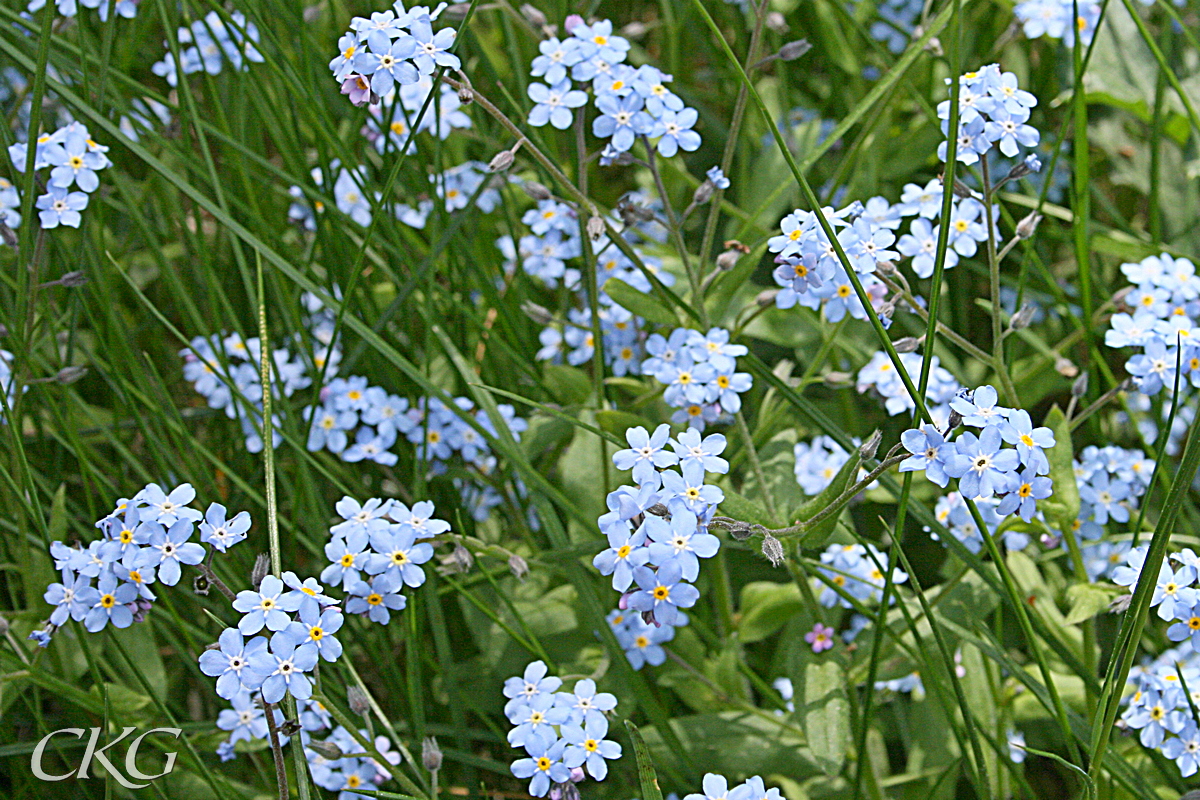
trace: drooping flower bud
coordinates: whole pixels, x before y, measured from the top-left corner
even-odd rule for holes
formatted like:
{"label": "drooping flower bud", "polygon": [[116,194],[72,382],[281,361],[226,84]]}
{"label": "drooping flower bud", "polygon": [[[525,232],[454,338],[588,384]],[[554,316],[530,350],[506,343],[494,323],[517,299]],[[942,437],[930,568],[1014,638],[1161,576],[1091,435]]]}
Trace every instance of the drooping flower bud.
{"label": "drooping flower bud", "polygon": [[1016,227],[1016,233],[1019,238],[1023,240],[1028,239],[1032,237],[1043,217],[1042,215],[1032,211],[1030,214],[1020,220]]}
{"label": "drooping flower bud", "polygon": [[777,567],[781,565],[785,559],[784,549],[781,542],[771,534],[767,533],[764,537],[762,544],[762,553],[771,563],[773,567]]}
{"label": "drooping flower bud", "polygon": [[800,39],[789,42],[783,45],[778,52],[778,59],[785,61],[792,61],[798,59],[811,49],[812,45],[805,39]]}
{"label": "drooping flower bud", "polygon": [[251,583],[255,591],[259,590],[261,582],[269,572],[270,564],[270,559],[268,554],[264,553],[260,553],[257,557],[251,573]]}
{"label": "drooping flower bud", "polygon": [[350,686],[347,691],[347,702],[352,712],[360,716],[365,716],[370,712],[371,708],[370,701],[366,693],[359,686]]}

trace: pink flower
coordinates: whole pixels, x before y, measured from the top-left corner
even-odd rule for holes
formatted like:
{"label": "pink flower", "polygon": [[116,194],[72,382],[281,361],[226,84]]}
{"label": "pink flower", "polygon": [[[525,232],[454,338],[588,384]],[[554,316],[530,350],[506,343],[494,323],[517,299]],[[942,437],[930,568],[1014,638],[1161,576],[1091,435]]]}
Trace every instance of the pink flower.
{"label": "pink flower", "polygon": [[360,74],[352,74],[343,80],[341,87],[341,93],[349,95],[350,102],[357,106],[378,102],[378,97],[370,89],[369,81]]}
{"label": "pink flower", "polygon": [[812,630],[805,635],[805,641],[811,644],[813,652],[818,654],[825,650],[830,649],[833,645],[833,640],[834,628],[825,626],[819,622],[814,625]]}

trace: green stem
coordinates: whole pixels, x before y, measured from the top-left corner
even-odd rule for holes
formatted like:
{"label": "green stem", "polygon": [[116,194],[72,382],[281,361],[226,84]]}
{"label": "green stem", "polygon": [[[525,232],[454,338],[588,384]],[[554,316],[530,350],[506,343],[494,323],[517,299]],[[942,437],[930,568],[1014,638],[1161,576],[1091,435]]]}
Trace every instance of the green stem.
{"label": "green stem", "polygon": [[[1015,408],[1020,408],[1020,402],[1004,360],[1004,339],[1000,295],[999,260],[997,256],[997,237],[995,220],[992,212],[993,194],[987,160],[981,159],[981,168],[987,236],[987,251],[991,302],[992,352],[991,360],[1002,388],[1010,405]],[[1090,319],[1090,313],[1086,317]]]}
{"label": "green stem", "polygon": [[[721,172],[727,176],[731,170],[743,122],[748,96],[747,87],[743,84],[739,88],[721,161]],[[699,265],[700,271],[705,268],[712,253],[716,229],[720,214],[721,204],[725,189],[715,188],[705,225],[701,246]],[[762,0],[756,9],[756,21],[747,52],[746,69],[758,59],[757,58],[769,0]]]}
{"label": "green stem", "polygon": [[393,764],[379,752],[372,742],[359,731],[358,724],[344,711],[330,700],[328,696],[314,693],[312,699],[322,704],[363,750],[367,753],[394,778],[399,782],[405,791],[421,800],[428,800],[427,796],[422,789],[405,774],[398,766]]}
{"label": "green stem", "polygon": [[768,486],[761,462],[750,430],[746,422],[743,411],[739,410],[735,415],[735,419],[739,432],[744,440],[750,462],[767,511],[773,520],[779,520],[774,500]]}

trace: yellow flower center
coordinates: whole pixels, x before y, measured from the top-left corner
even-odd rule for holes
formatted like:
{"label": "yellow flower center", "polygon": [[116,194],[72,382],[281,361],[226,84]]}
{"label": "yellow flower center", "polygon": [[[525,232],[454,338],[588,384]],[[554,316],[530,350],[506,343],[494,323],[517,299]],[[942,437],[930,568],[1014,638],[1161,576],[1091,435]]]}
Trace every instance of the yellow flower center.
{"label": "yellow flower center", "polygon": [[112,608],[116,604],[115,597],[111,594],[103,594],[100,599],[100,606],[106,609]]}
{"label": "yellow flower center", "polygon": [[369,605],[376,606],[380,605],[383,600],[382,596],[376,593],[371,593],[366,597],[366,601]]}

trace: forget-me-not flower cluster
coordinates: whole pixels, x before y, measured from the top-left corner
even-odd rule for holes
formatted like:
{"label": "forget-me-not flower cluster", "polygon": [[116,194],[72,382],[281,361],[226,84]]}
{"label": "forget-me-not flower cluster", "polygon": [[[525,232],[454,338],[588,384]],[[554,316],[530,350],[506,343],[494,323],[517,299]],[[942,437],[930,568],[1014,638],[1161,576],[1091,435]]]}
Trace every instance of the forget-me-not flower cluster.
{"label": "forget-me-not flower cluster", "polygon": [[162,60],[152,65],[151,72],[164,78],[172,88],[178,84],[180,66],[185,76],[203,71],[210,75],[218,75],[226,63],[235,71],[248,71],[250,63],[261,63],[265,59],[255,44],[260,40],[256,24],[248,21],[241,12],[235,11],[229,14],[229,24],[215,9],[187,26],[178,29],[178,41],[181,46],[178,67],[169,47]]}
{"label": "forget-me-not flower cluster", "polygon": [[714,556],[721,543],[706,527],[725,495],[718,487],[704,483],[706,473],[725,474],[729,463],[720,456],[727,443],[719,433],[704,437],[693,427],[673,438],[665,422],[652,433],[639,426],[626,430],[627,449],[616,452],[612,458],[618,469],[631,471],[636,486],[622,486],[607,496],[608,511],[597,522],[608,541],[608,547],[596,555],[592,563],[602,575],[611,576],[613,589],[623,593],[619,607],[622,623],[610,623],[635,667],[652,660],[645,655],[651,639],[638,643],[634,641],[642,632],[633,632],[625,623],[623,611],[640,612],[641,621],[651,626],[675,627],[686,623],[685,609],[692,607],[700,595],[693,585],[699,574],[700,559]]}
{"label": "forget-me-not flower cluster", "polygon": [[577,681],[571,691],[561,691],[562,679],[548,675],[547,665],[541,660],[528,664],[522,675],[509,678],[504,683],[503,693],[507,700],[504,711],[513,727],[506,736],[511,747],[524,749],[526,755],[512,763],[511,770],[514,777],[530,780],[529,793],[535,797],[545,797],[555,785],[581,782],[585,777],[584,771],[596,781],[603,780],[607,774],[607,761],[620,758],[623,752],[620,744],[607,738],[609,725],[607,713],[616,708],[617,700],[613,694],[598,691],[594,681],[586,678]]}
{"label": "forget-me-not flower cluster", "polygon": [[30,635],[41,647],[47,646],[53,633],[70,619],[81,623],[88,632],[95,633],[110,625],[121,629],[143,620],[157,598],[153,585],[175,586],[182,578],[182,565],[197,565],[206,557],[206,548],[193,540],[199,527],[200,541],[223,553],[231,545],[244,540],[251,521],[245,511],[226,520],[226,507],[213,502],[204,514],[190,506],[196,495],[191,485],[185,483],[167,492],[157,484],[149,484],[131,498],[119,500],[114,510],[96,523],[102,538],[69,546],[60,541],[52,542],[49,550],[60,579],[47,587],[44,598],[54,609],[44,626]]}
{"label": "forget-me-not flower cluster", "polygon": [[1178,376],[1181,393],[1190,386],[1200,386],[1200,302],[1200,280],[1192,261],[1163,254],[1147,257],[1140,262],[1123,264],[1120,269],[1133,286],[1123,295],[1121,310],[1111,317],[1104,343],[1113,348],[1135,347],[1142,350],[1126,362],[1126,370],[1133,377],[1140,392],[1153,396],[1165,390],[1168,395],[1173,391]]}
{"label": "forget-me-not flower cluster", "polygon": [[370,18],[354,17],[349,29],[338,41],[339,54],[328,64],[332,74],[356,106],[376,102],[395,88],[418,83],[422,76],[431,75],[437,67],[456,69],[461,66],[460,59],[449,51],[455,42],[456,31],[448,26],[434,33],[432,25],[445,6],[439,6],[431,12],[428,7],[421,6],[405,9],[403,0],[397,0],[390,10],[372,13]]}
{"label": "forget-me-not flower cluster", "polygon": [[[96,142],[82,123],[74,121],[50,133],[40,134],[34,144],[33,171],[49,168],[45,194],[36,199],[35,206],[38,210],[39,221],[43,229],[52,229],[61,225],[78,228],[82,220],[81,213],[88,205],[89,195],[99,187],[98,172],[110,166],[111,162],[106,154],[109,148]],[[7,148],[10,159],[17,172],[24,172],[28,163],[29,148],[27,142],[17,142]],[[6,180],[0,190],[0,201],[15,207],[20,201],[15,187]],[[14,212],[6,212],[3,217],[10,228],[20,224],[20,216]]]}
{"label": "forget-me-not flower cluster", "polygon": [[1001,516],[1016,514],[1029,523],[1036,512],[1037,501],[1048,498],[1053,491],[1045,449],[1055,445],[1054,433],[1047,427],[1035,427],[1026,411],[999,406],[996,390],[990,386],[983,386],[971,392],[961,391],[950,403],[951,410],[960,418],[963,426],[980,429],[978,435],[969,431],[962,432],[951,442],[947,438],[952,432],[927,424],[904,432],[900,440],[910,456],[899,465],[900,472],[923,471],[930,481],[944,488],[951,477],[958,479],[959,490],[965,498],[982,501],[996,496],[1000,501],[994,510]]}

